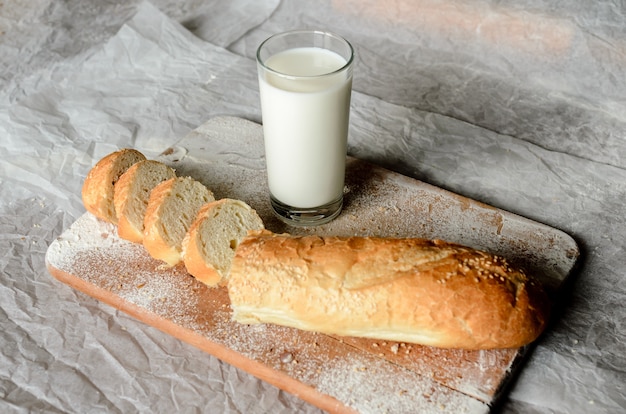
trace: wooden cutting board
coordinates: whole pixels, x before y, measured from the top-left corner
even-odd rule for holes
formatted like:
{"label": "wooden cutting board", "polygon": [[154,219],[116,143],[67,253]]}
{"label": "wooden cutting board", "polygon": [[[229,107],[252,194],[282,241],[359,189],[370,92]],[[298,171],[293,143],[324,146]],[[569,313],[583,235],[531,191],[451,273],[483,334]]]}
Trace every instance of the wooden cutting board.
{"label": "wooden cutting board", "polygon": [[[168,268],[149,257],[142,246],[119,239],[114,226],[85,213],[49,247],[45,260],[51,274],[59,280],[217,357],[329,412],[396,413],[434,412],[487,413],[502,394],[529,348],[481,351],[448,350],[403,343],[323,335],[274,325],[241,325],[232,321],[228,296],[225,288],[208,288],[186,273],[183,266]],[[344,211],[335,221],[315,228],[290,228],[275,218],[270,211],[264,166],[262,132],[260,125],[239,118],[220,117],[210,120],[163,153],[159,159],[176,169],[178,175],[194,177],[212,189],[217,198],[231,197],[244,200],[257,210],[269,230],[294,234],[351,235],[439,238],[490,251],[524,266],[539,277],[554,295],[575,266],[580,251],[574,240],[563,232],[353,158],[348,159]]]}

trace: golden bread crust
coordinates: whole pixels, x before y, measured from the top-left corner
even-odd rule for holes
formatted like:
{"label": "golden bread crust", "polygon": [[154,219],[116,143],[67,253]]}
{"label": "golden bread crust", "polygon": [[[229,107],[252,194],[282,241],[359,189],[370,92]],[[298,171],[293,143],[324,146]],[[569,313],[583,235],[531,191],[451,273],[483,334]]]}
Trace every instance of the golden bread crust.
{"label": "golden bread crust", "polygon": [[268,232],[257,232],[244,239],[237,250],[233,263],[228,287],[235,320],[246,323],[271,322],[331,334],[367,337],[451,348],[482,349],[519,347],[534,341],[545,328],[549,313],[548,297],[538,282],[530,278],[520,269],[513,268],[502,258],[466,247],[444,242],[419,239],[397,239],[354,237],[347,238],[333,237],[275,235]]}
{"label": "golden bread crust", "polygon": [[112,223],[117,224],[117,216],[114,203],[114,186],[122,174],[135,163],[147,159],[142,153],[133,149],[125,148],[107,155],[98,162],[90,171],[84,181],[81,193],[82,200],[86,210],[101,219]]}

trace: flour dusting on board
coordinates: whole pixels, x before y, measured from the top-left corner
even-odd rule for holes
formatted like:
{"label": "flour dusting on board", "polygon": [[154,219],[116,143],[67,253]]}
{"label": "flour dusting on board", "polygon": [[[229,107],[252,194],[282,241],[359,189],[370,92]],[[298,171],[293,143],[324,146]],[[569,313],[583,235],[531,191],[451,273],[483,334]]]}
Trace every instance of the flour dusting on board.
{"label": "flour dusting on board", "polygon": [[70,275],[80,275],[81,280],[112,294],[112,305],[125,309],[137,309],[153,318],[169,321],[204,338],[211,343],[225,347],[275,370],[282,372],[305,385],[334,398],[361,413],[412,413],[416,410],[425,413],[442,413],[452,411],[462,413],[484,413],[488,411],[488,404],[442,385],[434,378],[407,369],[371,353],[361,351],[343,340],[312,332],[306,332],[276,325],[247,325],[233,322],[226,288],[208,288],[186,273],[182,266],[166,267],[149,256],[141,245],[124,241],[117,236],[115,227],[85,213],[50,246],[46,259],[50,266]]}
{"label": "flour dusting on board", "polygon": [[333,393],[340,400],[361,413],[478,413],[487,411],[487,407],[478,401],[469,399],[464,395],[449,389],[439,387],[435,381],[421,378],[417,381],[401,372],[403,368],[396,366],[390,366],[388,362],[365,354],[354,353],[332,365],[321,374],[319,390],[324,393]]}
{"label": "flour dusting on board", "polygon": [[[69,274],[80,274],[85,281],[114,294],[121,299],[149,312],[166,315],[168,319],[176,323],[192,328],[190,323],[195,321],[189,317],[189,308],[195,306],[196,281],[186,273],[182,265],[171,268],[152,259],[141,245],[132,243],[119,238],[115,226],[100,220],[86,212],[49,247],[46,259],[48,264]],[[176,279],[172,275],[183,276]]]}
{"label": "flour dusting on board", "polygon": [[51,244],[46,253],[46,262],[59,269],[70,271],[73,260],[78,253],[84,251],[90,251],[94,249],[114,249],[119,246],[128,247],[132,247],[132,243],[127,242],[117,237],[117,230],[115,225],[103,221],[90,214],[85,214],[72,224],[71,228],[67,230],[62,234]]}

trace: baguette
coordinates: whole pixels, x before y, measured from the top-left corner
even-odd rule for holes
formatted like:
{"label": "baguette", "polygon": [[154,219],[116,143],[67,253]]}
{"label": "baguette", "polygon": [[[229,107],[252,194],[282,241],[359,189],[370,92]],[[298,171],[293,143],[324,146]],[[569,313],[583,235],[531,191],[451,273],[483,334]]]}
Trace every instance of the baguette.
{"label": "baguette", "polygon": [[143,241],[144,219],[148,202],[152,189],[162,182],[175,177],[175,173],[173,169],[160,162],[152,160],[144,160],[136,163],[127,170],[119,179],[114,186],[114,203],[118,221],[118,233],[119,237],[139,244]]}
{"label": "baguette", "polygon": [[173,266],[181,262],[182,242],[197,214],[202,205],[214,200],[213,193],[201,183],[189,177],[175,177],[161,183],[154,188],[150,195],[144,219],[144,231],[143,244],[148,253],[155,259],[164,261],[168,266]]}
{"label": "baguette", "polygon": [[84,181],[81,194],[84,206],[88,212],[101,219],[110,223],[117,224],[117,216],[114,203],[114,186],[122,174],[134,164],[147,158],[142,153],[136,150],[126,148],[109,154],[100,160],[90,171]]}
{"label": "baguette", "polygon": [[235,250],[240,242],[250,230],[259,230],[264,228],[263,222],[256,212],[243,201],[231,199],[220,199],[206,204],[201,208],[182,243],[182,254],[185,267],[190,274],[203,283],[209,286],[214,286],[225,283],[229,275],[232,260]]}
{"label": "baguette", "polygon": [[243,323],[273,323],[321,333],[372,338],[447,348],[484,349],[520,347],[534,341],[545,328],[549,313],[549,300],[541,285],[524,274],[523,270],[512,268],[503,258],[462,246],[437,240],[351,237],[352,238],[278,235],[266,231],[252,233],[242,240],[233,259],[228,287],[234,320]]}

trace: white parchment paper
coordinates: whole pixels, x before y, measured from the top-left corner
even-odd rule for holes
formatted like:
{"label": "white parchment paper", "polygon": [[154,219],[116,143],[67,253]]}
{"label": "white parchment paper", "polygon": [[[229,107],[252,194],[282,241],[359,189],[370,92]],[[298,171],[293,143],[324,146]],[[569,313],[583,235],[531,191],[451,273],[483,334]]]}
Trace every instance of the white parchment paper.
{"label": "white parchment paper", "polygon": [[626,318],[623,257],[626,244],[626,64],[626,6],[612,2],[585,2],[433,1],[243,1],[68,2],[11,0],[0,6],[2,64],[0,74],[0,281],[0,407],[2,412],[319,412],[309,405],[56,282],[46,271],[43,259],[47,246],[84,211],[80,198],[81,181],[97,159],[121,147],[134,147],[153,157],[212,116],[228,114],[260,121],[254,54],[258,42],[273,33],[298,27],[322,27],[345,35],[357,49],[349,150],[352,155],[564,230],[578,240],[584,257],[559,303],[554,323],[538,344],[502,404],[505,412],[618,413],[626,408]]}

